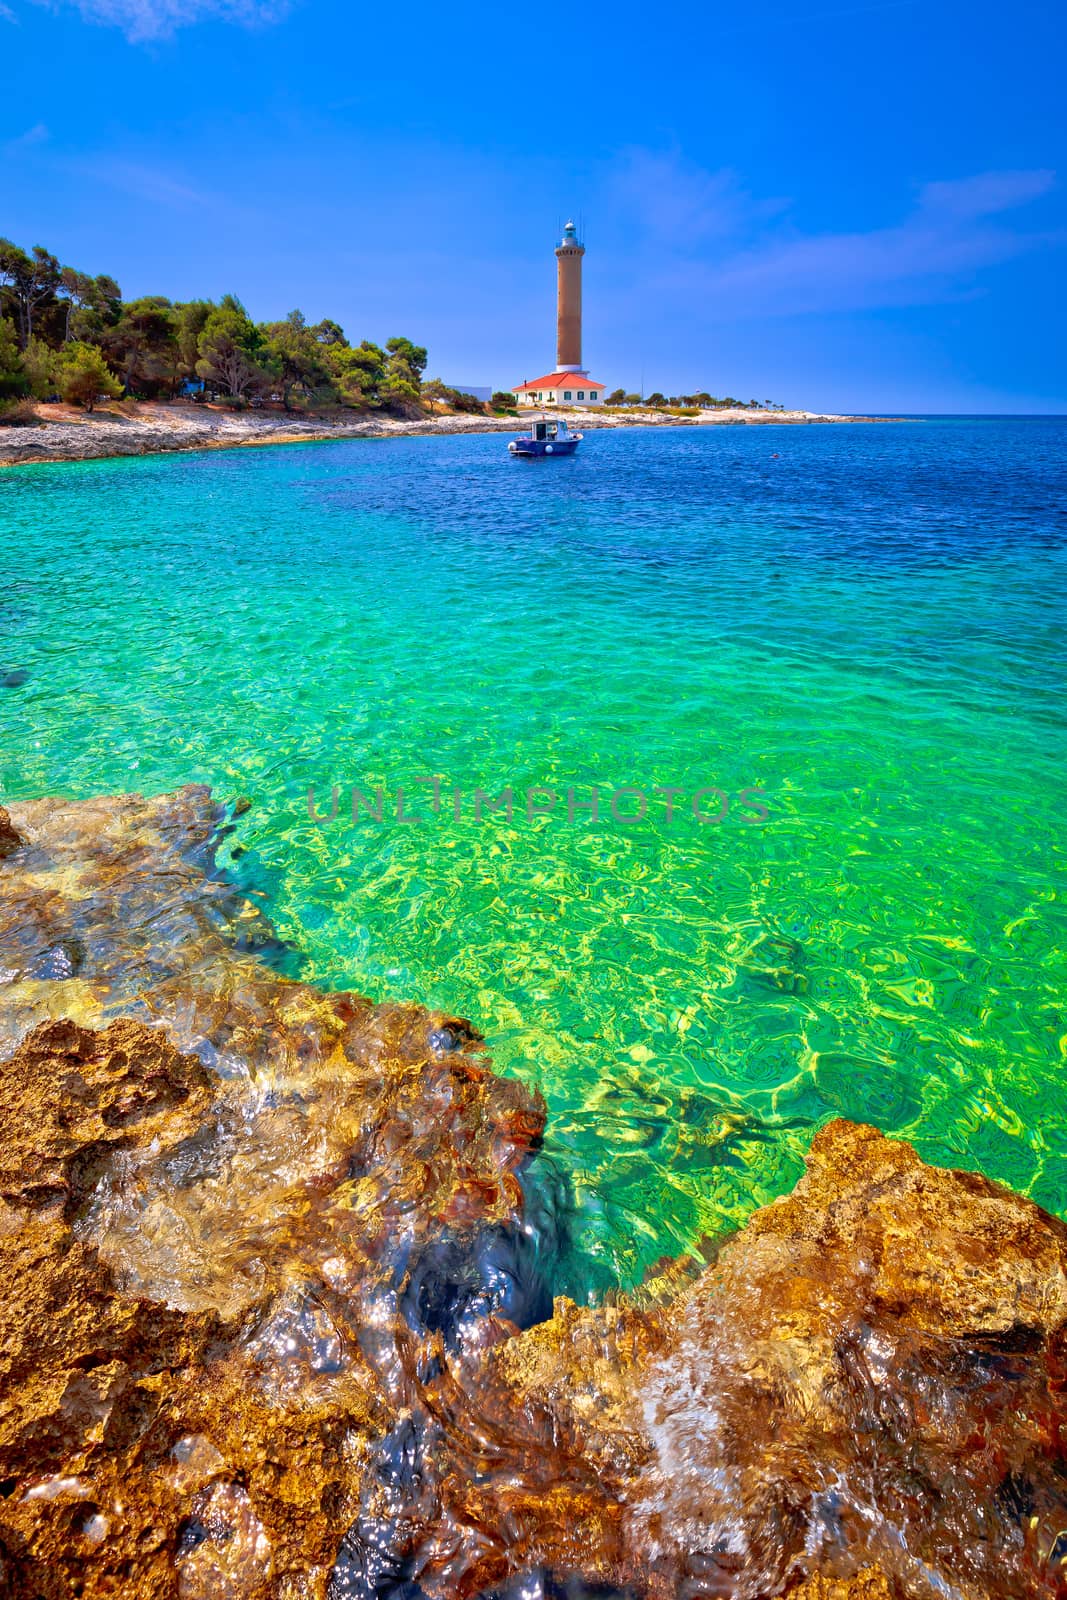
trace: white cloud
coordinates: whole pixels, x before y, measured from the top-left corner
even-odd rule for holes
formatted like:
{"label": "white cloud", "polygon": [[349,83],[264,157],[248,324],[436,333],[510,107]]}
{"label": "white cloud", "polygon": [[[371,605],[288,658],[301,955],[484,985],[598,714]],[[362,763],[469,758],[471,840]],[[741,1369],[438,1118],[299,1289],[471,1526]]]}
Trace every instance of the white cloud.
{"label": "white cloud", "polygon": [[1056,174],[1047,169],[1024,171],[989,172],[961,180],[929,183],[920,192],[920,208],[936,215],[970,218],[998,213],[1040,197],[1054,186]]}
{"label": "white cloud", "polygon": [[7,141],[3,146],[5,153],[12,154],[24,149],[30,148],[47,140],[50,132],[44,123],[37,123],[19,135]]}
{"label": "white cloud", "polygon": [[252,27],[274,23],[288,11],[287,0],[74,0],[86,21],[120,28],[131,42],[139,43],[170,37],[178,28],[207,20],[222,20]]}
{"label": "white cloud", "polygon": [[[663,289],[707,305],[714,316],[779,315],[898,306],[956,297],[974,291],[976,272],[1046,243],[1054,236],[1019,228],[1002,215],[1041,197],[1055,185],[1051,170],[987,172],[962,179],[927,183],[918,193],[914,207],[901,221],[874,230],[809,234],[778,216],[782,203],[756,204],[728,173],[702,172],[672,157],[628,152],[625,170],[634,189],[631,215],[658,243],[650,274]],[[717,234],[720,248],[708,247]]]}
{"label": "white cloud", "polygon": [[98,158],[76,162],[76,170],[91,178],[153,203],[180,209],[212,206],[216,198],[185,183],[159,168],[125,159],[103,156]]}
{"label": "white cloud", "polygon": [[609,184],[611,201],[639,227],[668,246],[687,247],[713,237],[720,237],[734,233],[752,206],[751,198],[742,188],[731,170],[710,171],[688,162],[676,152],[659,152],[635,147],[622,152]]}

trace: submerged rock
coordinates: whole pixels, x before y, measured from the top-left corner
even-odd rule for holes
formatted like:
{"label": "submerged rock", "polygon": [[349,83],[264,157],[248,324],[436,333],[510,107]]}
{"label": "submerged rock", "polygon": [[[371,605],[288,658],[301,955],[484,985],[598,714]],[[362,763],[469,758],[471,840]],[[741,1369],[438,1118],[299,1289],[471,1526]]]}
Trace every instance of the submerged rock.
{"label": "submerged rock", "polygon": [[275,947],[270,923],[216,873],[212,852],[222,816],[203,789],[170,797],[20,805],[4,823],[14,843],[0,870],[0,1027],[15,1050],[0,1072],[0,1268],[4,1276],[0,1357],[0,1524],[5,1580],[38,1594],[247,1595],[324,1591],[345,1531],[357,1517],[376,1440],[389,1436],[399,1412],[420,1406],[420,1374],[446,1344],[456,1362],[543,1308],[544,1290],[526,1283],[531,1242],[520,1176],[543,1125],[543,1108],[519,1084],[494,1077],[468,1024],[409,1006],[376,1006],[356,995],[325,994],[280,975],[262,955]]}
{"label": "submerged rock", "polygon": [[0,807],[0,859],[4,859],[14,853],[24,842],[12,824],[9,814],[5,808]]}
{"label": "submerged rock", "polygon": [[[355,1072],[322,1073],[294,1100],[257,1115],[242,1086],[212,1078],[195,1056],[176,1053],[162,1031],[124,1020],[99,1033],[66,1020],[40,1024],[3,1067],[0,1100],[0,1272],[0,1477],[8,1492],[0,1508],[0,1532],[15,1594],[103,1594],[236,1596],[284,1593],[273,1580],[321,1569],[321,1580],[299,1593],[322,1593],[344,1531],[356,1517],[378,1439],[421,1402],[420,1371],[444,1345],[430,1326],[440,1314],[425,1272],[417,1307],[408,1290],[443,1229],[472,1278],[487,1251],[495,1261],[507,1216],[521,1212],[521,1191],[509,1194],[506,1169],[522,1152],[493,1114],[497,1081],[468,1062],[451,1084],[426,1082],[428,1124],[406,1096],[417,1075],[401,1061],[383,1061],[373,1088]],[[362,1176],[349,1175],[352,1151],[359,1151]],[[484,1271],[481,1292],[492,1294],[494,1274]]]}
{"label": "submerged rock", "polygon": [[681,1263],[642,1298],[583,1308],[548,1297],[561,1220],[531,1169],[544,1111],[519,1084],[495,1078],[470,1027],[458,1019],[312,989],[275,969],[270,923],[216,871],[213,850],[224,817],[203,789],[155,799],[36,803],[0,813],[0,1019],[9,1058],[0,1068],[0,1593],[16,1600],[114,1596],[200,1600],[592,1600],[772,1600],[1035,1600],[1067,1593],[1067,1228],[1028,1202],[977,1176],[926,1167],[907,1145],[839,1120],[819,1133],[795,1193],[756,1214],[697,1278]]}
{"label": "submerged rock", "polygon": [[583,1572],[616,1583],[644,1581],[648,1595],[730,1595],[742,1600],[785,1593],[818,1571],[828,1581],[807,1594],[837,1595],[830,1582],[876,1564],[880,1573],[855,1592],[921,1596],[1047,1596],[1064,1594],[1067,1514],[1067,1276],[1067,1228],[1025,1200],[977,1176],[925,1167],[908,1145],[838,1120],[813,1142],[808,1172],[792,1195],[758,1213],[695,1284],[669,1308],[591,1312],[560,1304],[553,1321],[499,1347],[489,1356],[503,1405],[520,1405],[525,1418],[541,1413],[544,1436],[567,1446],[558,1456],[560,1478],[585,1488],[590,1471],[603,1492],[598,1545],[589,1528],[561,1527],[529,1552],[550,1568],[576,1566],[584,1537]]}
{"label": "submerged rock", "polygon": [[878,1567],[869,1567],[849,1578],[829,1578],[821,1574],[815,1574],[791,1593],[791,1600],[892,1600],[892,1592],[884,1573]]}
{"label": "submerged rock", "polygon": [[1027,1201],[977,1176],[926,1167],[909,1146],[839,1120],[815,1137],[806,1174],[792,1195],[758,1213],[666,1321],[661,1355],[638,1389],[642,1418],[655,1450],[631,1505],[631,1533],[685,1570],[697,1556],[733,1572],[731,1593],[768,1594],[816,1566],[844,1575],[875,1560],[899,1590],[920,1595],[1037,1595],[1063,1592],[1059,1531],[1067,1525],[1064,1364],[1067,1353],[1067,1229]]}

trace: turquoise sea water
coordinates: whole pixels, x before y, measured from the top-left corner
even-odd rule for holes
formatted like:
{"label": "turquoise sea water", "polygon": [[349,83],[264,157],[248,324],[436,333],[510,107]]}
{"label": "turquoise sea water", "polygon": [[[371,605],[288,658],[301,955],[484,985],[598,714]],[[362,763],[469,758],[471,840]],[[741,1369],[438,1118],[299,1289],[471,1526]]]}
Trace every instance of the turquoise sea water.
{"label": "turquoise sea water", "polygon": [[[865,426],[656,429],[592,434],[573,461],[512,462],[500,436],[371,441],[15,469],[0,476],[5,575],[0,601],[0,672],[27,668],[26,683],[0,692],[0,799],[164,789],[194,780],[251,800],[225,864],[257,890],[312,981],[458,1010],[484,1031],[497,1065],[542,1088],[550,1109],[546,1146],[572,1182],[585,1281],[636,1283],[656,1260],[728,1228],[795,1181],[814,1128],[840,1113],[910,1137],[928,1159],[980,1169],[1067,1213],[1067,995],[1063,836],[1066,421],[947,419]],[[615,820],[608,802],[622,785],[648,796],[642,821]],[[696,821],[690,797],[714,787],[729,799],[722,822]],[[383,790],[383,821],[351,816],[352,787]],[[511,786],[515,811],[474,810],[474,792]],[[526,819],[530,786],[556,792],[553,814]],[[337,820],[312,822],[306,792],[326,811],[332,784],[340,789]],[[737,801],[753,785],[765,791],[766,822]],[[669,821],[662,787],[679,790]]]}

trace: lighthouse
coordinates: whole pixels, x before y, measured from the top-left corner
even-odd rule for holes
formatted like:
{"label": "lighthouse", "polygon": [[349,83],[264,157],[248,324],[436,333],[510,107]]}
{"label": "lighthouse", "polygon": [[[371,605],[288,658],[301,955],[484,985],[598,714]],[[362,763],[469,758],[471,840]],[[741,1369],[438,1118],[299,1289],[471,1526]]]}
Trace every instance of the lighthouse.
{"label": "lighthouse", "polygon": [[582,363],[582,262],[585,252],[584,245],[579,241],[574,221],[567,221],[555,252],[557,261],[557,371],[584,374]]}
{"label": "lighthouse", "polygon": [[557,315],[556,320],[557,354],[556,366],[552,372],[515,386],[514,391],[518,406],[572,406],[582,408],[604,404],[605,384],[591,378],[582,364],[582,262],[585,252],[573,221],[567,221],[555,251],[557,262]]}

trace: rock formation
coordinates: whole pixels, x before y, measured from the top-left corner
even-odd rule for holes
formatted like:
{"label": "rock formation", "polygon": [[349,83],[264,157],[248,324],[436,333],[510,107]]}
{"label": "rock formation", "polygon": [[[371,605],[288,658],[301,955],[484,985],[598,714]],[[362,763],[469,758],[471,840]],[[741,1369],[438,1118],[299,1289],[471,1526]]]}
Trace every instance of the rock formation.
{"label": "rock formation", "polygon": [[24,842],[14,828],[7,810],[0,806],[0,860],[12,854]]}
{"label": "rock formation", "polygon": [[694,1282],[666,1274],[657,1294],[585,1308],[548,1298],[561,1219],[537,1182],[542,1107],[519,1084],[494,1077],[472,1028],[455,1018],[315,990],[291,976],[267,920],[215,870],[214,847],[227,818],[201,789],[166,797],[15,805],[0,826],[0,1204],[0,1594],[16,1600],[114,1596],[198,1600],[533,1600],[564,1597],[762,1600],[972,1600],[1067,1596],[1067,1228],[1019,1197],[977,1176],[926,1167],[907,1145],[841,1121],[820,1131],[796,1191],[756,1214]]}

